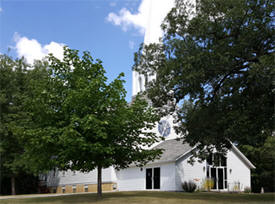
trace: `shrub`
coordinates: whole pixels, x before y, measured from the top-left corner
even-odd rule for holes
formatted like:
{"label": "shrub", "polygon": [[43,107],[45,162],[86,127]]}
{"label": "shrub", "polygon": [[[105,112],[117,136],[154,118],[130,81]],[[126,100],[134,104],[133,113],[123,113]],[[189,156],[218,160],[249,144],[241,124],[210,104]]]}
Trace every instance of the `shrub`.
{"label": "shrub", "polygon": [[235,192],[239,192],[240,190],[240,182],[234,182],[233,187],[233,191]]}
{"label": "shrub", "polygon": [[204,189],[205,190],[209,191],[213,188],[214,184],[214,183],[213,179],[207,178],[203,181],[203,185],[202,185]]}
{"label": "shrub", "polygon": [[245,187],[244,189],[244,193],[251,193],[251,188],[249,187]]}
{"label": "shrub", "polygon": [[182,187],[184,192],[194,192],[197,186],[193,181],[190,181],[186,182],[186,181],[182,183]]}

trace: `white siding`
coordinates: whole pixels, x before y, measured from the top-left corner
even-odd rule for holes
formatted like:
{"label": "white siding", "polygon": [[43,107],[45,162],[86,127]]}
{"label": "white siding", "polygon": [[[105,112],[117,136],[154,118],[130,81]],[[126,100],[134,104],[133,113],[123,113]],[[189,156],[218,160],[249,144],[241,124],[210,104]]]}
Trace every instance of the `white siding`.
{"label": "white siding", "polygon": [[[118,190],[123,191],[145,190],[146,178],[145,174],[146,172],[146,168],[160,167],[160,190],[165,191],[182,191],[181,183],[185,181],[194,181],[200,187],[206,177],[206,163],[205,161],[201,163],[196,160],[192,166],[188,161],[191,155],[192,154],[187,154],[176,162],[159,164],[154,164],[148,165],[142,169],[135,167],[124,169],[116,172],[112,166],[102,171],[102,179],[103,183],[110,182],[117,182],[118,186]],[[229,151],[227,155],[227,166],[228,190],[232,191],[235,190],[239,190],[243,191],[245,187],[250,187],[251,180],[250,179],[250,169],[240,158],[237,153],[233,151]],[[75,174],[71,171],[66,171],[64,175],[62,171],[56,171],[54,176],[53,171],[49,172],[47,182],[49,186],[57,186],[71,184],[97,184],[97,169],[88,173],[75,172]]]}
{"label": "white siding", "polygon": [[[228,191],[234,191],[238,190],[243,191],[245,187],[250,187],[251,180],[250,169],[237,155],[234,151],[228,151],[227,156],[227,173]],[[193,166],[187,162],[191,155],[188,154],[176,162],[176,190],[182,190],[181,183],[185,181],[194,181],[198,186],[202,185],[206,176],[206,167],[204,171],[203,168],[207,166],[205,161],[201,163],[197,161],[195,161]]]}
{"label": "white siding", "polygon": [[206,176],[206,170],[203,170],[203,167],[207,166],[205,161],[201,163],[196,160],[195,161],[192,166],[189,162],[188,164],[188,161],[191,156],[191,154],[188,154],[176,162],[176,190],[178,191],[182,191],[182,189],[181,184],[185,181],[191,181],[195,182],[198,186],[201,186]]}
{"label": "white siding", "polygon": [[129,191],[140,190],[144,190],[145,188],[145,170],[144,168],[142,172],[139,168],[134,167],[136,168],[129,168],[121,170],[117,172],[117,180],[118,190],[121,191]]}
{"label": "white siding", "polygon": [[[93,170],[93,171],[86,173],[84,173],[77,171],[75,173],[71,171],[65,171],[65,174],[63,174],[63,171],[56,171],[55,176],[52,170],[48,175],[48,186],[55,186],[71,184],[96,184],[97,182],[97,170]],[[114,168],[112,167],[108,167],[110,168],[103,169],[102,172],[102,181],[103,183],[110,182],[116,182],[116,178]]]}
{"label": "white siding", "polygon": [[171,163],[167,164],[164,164],[160,165],[161,170],[161,189],[159,190],[168,191],[175,191],[176,189],[175,175],[176,175],[175,163]]}
{"label": "white siding", "polygon": [[[251,180],[250,169],[233,151],[229,151],[228,154],[227,165],[228,165],[227,169],[228,175],[228,183],[229,189],[230,191],[235,190],[234,187],[235,185],[235,188],[239,185],[241,191],[243,191],[245,187],[251,187]],[[231,168],[231,172],[230,174],[230,170]]]}
{"label": "white siding", "polygon": [[146,168],[149,168],[160,167],[160,174],[161,176],[160,181],[161,185],[160,190],[165,191],[174,191],[176,190],[175,183],[175,163],[168,163],[164,164],[161,164],[149,165],[145,167],[144,166],[142,172],[141,169],[136,167],[129,168],[121,170],[117,172],[117,176],[118,190],[123,191],[131,191],[142,190],[146,190]]}

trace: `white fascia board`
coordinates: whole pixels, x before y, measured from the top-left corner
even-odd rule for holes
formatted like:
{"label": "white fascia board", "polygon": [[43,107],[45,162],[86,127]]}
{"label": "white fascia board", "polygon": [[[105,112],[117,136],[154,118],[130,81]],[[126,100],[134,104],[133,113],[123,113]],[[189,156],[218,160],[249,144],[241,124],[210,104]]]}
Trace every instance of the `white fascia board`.
{"label": "white fascia board", "polygon": [[177,161],[192,151],[197,147],[195,145],[193,148],[183,154],[178,157],[177,157],[175,161]]}
{"label": "white fascia board", "polygon": [[149,163],[143,166],[144,167],[139,167],[133,164],[128,166],[130,167],[127,168],[142,168],[148,166],[152,166],[161,164],[172,163],[173,163],[177,160],[170,160],[166,161],[156,162]]}
{"label": "white fascia board", "polygon": [[[237,156],[238,156],[252,169],[256,169],[256,168],[247,158],[232,142],[230,142],[232,146],[232,150],[234,150]],[[177,162],[178,160],[192,151],[196,148],[196,146],[194,147],[190,150],[186,152],[177,158],[176,159]]]}

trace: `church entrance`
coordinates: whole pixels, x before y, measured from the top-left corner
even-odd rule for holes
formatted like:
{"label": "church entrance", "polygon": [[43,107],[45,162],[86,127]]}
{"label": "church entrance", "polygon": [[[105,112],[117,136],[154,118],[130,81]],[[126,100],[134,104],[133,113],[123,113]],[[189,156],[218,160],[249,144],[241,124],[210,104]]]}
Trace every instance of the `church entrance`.
{"label": "church entrance", "polygon": [[160,189],[160,167],[155,167],[157,168],[147,168],[146,171],[146,189]]}
{"label": "church entrance", "polygon": [[227,189],[227,167],[226,156],[225,158],[222,154],[214,153],[216,154],[211,154],[207,160],[207,168],[206,177],[212,179],[213,183],[212,189],[215,190],[222,190]]}
{"label": "church entrance", "polygon": [[225,174],[227,174],[226,170],[228,169],[224,168],[220,168],[210,167],[211,171],[210,169],[210,178],[213,180],[214,184],[212,188],[214,190],[222,190],[227,189],[227,183],[226,179],[227,175]]}

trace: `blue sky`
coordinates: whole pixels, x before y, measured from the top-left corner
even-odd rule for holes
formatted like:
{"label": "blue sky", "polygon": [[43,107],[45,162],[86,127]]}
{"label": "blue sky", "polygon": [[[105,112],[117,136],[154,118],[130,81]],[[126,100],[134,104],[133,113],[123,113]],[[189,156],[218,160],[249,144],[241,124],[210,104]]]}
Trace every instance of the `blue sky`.
{"label": "blue sky", "polygon": [[[14,58],[24,56],[30,64],[35,59],[40,59],[50,52],[57,56],[62,57],[62,46],[66,45],[73,49],[84,51],[90,51],[93,58],[97,58],[101,59],[106,70],[109,80],[113,80],[119,73],[124,72],[126,81],[127,99],[129,101],[131,97],[132,69],[134,52],[138,50],[139,44],[143,42],[146,31],[148,22],[148,11],[150,3],[158,0],[0,0],[0,53],[4,53],[13,56]],[[157,15],[151,24],[159,26],[162,16]],[[160,30],[156,29],[154,35],[159,37]],[[159,10],[168,6],[157,8],[158,12],[164,13]]]}

